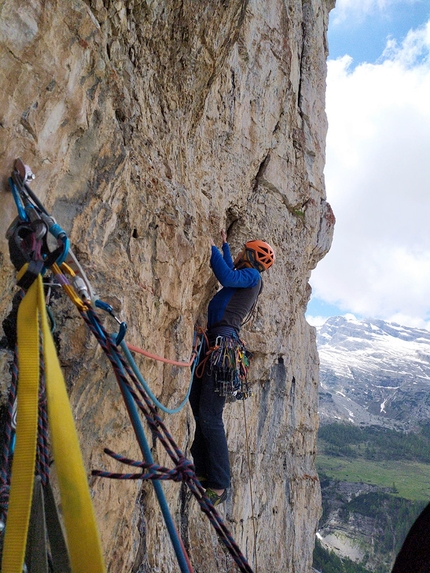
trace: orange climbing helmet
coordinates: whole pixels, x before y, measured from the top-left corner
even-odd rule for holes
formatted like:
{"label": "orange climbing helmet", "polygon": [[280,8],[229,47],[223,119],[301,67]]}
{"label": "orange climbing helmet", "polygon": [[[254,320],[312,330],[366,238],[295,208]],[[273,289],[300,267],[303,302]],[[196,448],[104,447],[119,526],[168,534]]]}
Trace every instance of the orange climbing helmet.
{"label": "orange climbing helmet", "polygon": [[266,242],[259,240],[254,240],[246,242],[243,256],[243,260],[248,262],[260,272],[263,272],[272,266],[275,260],[275,254],[273,248]]}

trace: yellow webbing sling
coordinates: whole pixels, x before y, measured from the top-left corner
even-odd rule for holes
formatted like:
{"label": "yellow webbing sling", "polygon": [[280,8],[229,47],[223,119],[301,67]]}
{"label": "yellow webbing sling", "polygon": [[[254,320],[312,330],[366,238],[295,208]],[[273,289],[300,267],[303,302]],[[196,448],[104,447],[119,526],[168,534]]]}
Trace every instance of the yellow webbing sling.
{"label": "yellow webbing sling", "polygon": [[39,274],[20,304],[17,324],[19,370],[18,393],[18,408],[15,451],[13,461],[9,505],[3,550],[2,573],[22,573],[24,561],[32,498],[35,466],[37,431],[39,372],[39,317],[43,338],[48,415],[53,455],[57,473],[68,548],[73,573],[104,573],[105,569],[97,527],[76,431],[63,377],[48,324],[42,279]]}

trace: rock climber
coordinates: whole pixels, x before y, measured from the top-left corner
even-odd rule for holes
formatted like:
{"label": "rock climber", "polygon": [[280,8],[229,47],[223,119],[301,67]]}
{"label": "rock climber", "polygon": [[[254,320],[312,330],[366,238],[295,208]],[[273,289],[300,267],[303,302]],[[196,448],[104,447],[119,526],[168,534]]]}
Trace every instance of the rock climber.
{"label": "rock climber", "polygon": [[[195,435],[191,450],[197,476],[213,504],[217,505],[225,501],[230,483],[230,468],[227,443],[222,415],[226,400],[238,393],[237,373],[241,366],[235,358],[226,368],[225,359],[232,356],[241,357],[246,353],[238,335],[243,324],[253,311],[262,288],[261,273],[273,265],[276,256],[271,246],[260,240],[248,241],[233,263],[227,238],[226,231],[221,231],[223,255],[212,240],[210,264],[215,275],[222,287],[211,300],[208,307],[208,319],[207,340],[210,347],[202,355],[201,368],[196,370],[190,397],[190,402],[196,423]],[[222,368],[219,363],[219,348],[225,349]]]}

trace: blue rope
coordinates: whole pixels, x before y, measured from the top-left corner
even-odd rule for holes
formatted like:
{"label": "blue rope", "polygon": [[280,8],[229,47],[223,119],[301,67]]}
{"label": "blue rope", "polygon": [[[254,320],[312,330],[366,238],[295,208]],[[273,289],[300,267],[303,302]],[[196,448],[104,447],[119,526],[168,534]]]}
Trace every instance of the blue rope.
{"label": "blue rope", "polygon": [[[153,484],[161,511],[165,521],[181,572],[184,573],[191,573],[185,554],[182,542],[180,538],[168,506],[161,482],[154,479]],[[137,407],[133,398],[127,386],[120,377],[118,380],[123,397],[136,437],[145,460],[150,464],[154,464],[154,460],[144,431],[141,423]],[[125,374],[120,363],[117,360],[118,366],[125,377]]]}
{"label": "blue rope", "polygon": [[129,364],[135,375],[144,388],[146,392],[157,407],[167,414],[175,414],[181,411],[188,401],[191,390],[195,370],[200,360],[200,355],[202,344],[200,344],[198,352],[192,367],[191,380],[185,397],[181,404],[174,409],[170,409],[161,404],[155,396],[144,379],[134,360],[132,355],[127,346],[124,340],[123,340],[120,345],[123,352]]}
{"label": "blue rope", "polygon": [[[130,386],[127,384],[126,371],[127,365],[112,340],[108,335],[99,321],[97,314],[93,311],[89,309],[87,313],[81,312],[80,313],[109,359],[113,367],[138,443],[145,460],[150,464],[154,464],[154,460],[141,422],[137,405]],[[169,510],[162,486],[162,484],[158,481],[154,479],[153,484],[156,494],[176,556],[178,563],[182,573],[193,573],[189,565],[184,547]],[[95,328],[94,322],[97,322],[99,328]],[[92,316],[91,321],[89,316]]]}
{"label": "blue rope", "polygon": [[11,176],[8,180],[12,193],[17,208],[19,220],[27,222],[28,221],[28,217],[23,204],[18,190]]}

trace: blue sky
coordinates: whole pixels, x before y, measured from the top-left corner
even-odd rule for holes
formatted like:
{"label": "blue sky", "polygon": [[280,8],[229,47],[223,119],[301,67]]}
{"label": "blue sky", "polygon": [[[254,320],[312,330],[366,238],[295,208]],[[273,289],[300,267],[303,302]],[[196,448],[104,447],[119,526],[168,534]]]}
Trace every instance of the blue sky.
{"label": "blue sky", "polygon": [[339,0],[330,15],[327,90],[327,111],[329,126],[327,141],[326,183],[327,197],[333,208],[337,219],[332,249],[312,274],[310,282],[313,289],[313,296],[308,306],[307,317],[310,324],[321,324],[326,317],[351,313],[358,317],[372,317],[430,329],[430,2],[426,0]]}
{"label": "blue sky", "polygon": [[[328,35],[329,39],[330,59],[334,59],[348,54],[352,57],[355,65],[363,62],[376,63],[385,49],[388,38],[395,38],[399,43],[405,38],[410,29],[416,28],[426,22],[430,16],[430,0],[418,0],[414,2],[393,2],[379,8],[377,3],[370,5],[364,1],[361,9],[348,7],[348,3],[337,2],[337,7],[331,13],[329,31]],[[360,4],[362,0],[355,0]]]}

